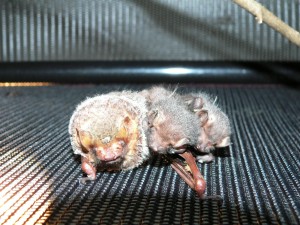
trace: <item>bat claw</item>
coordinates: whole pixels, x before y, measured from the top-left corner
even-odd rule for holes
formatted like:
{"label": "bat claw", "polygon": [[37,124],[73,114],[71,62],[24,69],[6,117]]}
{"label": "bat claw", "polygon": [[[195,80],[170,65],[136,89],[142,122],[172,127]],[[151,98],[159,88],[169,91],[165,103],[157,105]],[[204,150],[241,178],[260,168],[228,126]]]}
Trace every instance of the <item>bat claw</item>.
{"label": "bat claw", "polygon": [[85,185],[95,179],[92,177],[86,176],[88,177],[83,177],[78,179],[78,180],[81,185]]}
{"label": "bat claw", "polygon": [[86,178],[88,177],[82,177],[84,178],[79,178],[78,180],[80,185],[85,185],[89,179]]}

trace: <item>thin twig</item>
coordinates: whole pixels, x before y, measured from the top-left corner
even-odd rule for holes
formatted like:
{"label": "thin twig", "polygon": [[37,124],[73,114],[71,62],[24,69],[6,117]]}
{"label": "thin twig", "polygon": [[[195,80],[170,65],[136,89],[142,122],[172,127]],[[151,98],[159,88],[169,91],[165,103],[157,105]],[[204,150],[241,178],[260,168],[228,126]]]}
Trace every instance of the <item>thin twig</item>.
{"label": "thin twig", "polygon": [[262,23],[263,22],[265,23],[280,33],[284,36],[290,41],[300,47],[300,33],[285,23],[276,16],[271,12],[259,3],[254,0],[233,0],[233,2],[234,2],[255,16],[258,23]]}

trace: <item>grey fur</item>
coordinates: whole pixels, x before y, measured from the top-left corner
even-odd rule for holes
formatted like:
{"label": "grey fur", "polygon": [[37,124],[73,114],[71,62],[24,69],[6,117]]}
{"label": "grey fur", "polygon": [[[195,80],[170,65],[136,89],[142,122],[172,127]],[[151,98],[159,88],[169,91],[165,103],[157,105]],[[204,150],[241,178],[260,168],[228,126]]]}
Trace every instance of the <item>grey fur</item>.
{"label": "grey fur", "polygon": [[162,153],[166,153],[169,148],[179,148],[185,145],[196,145],[198,138],[200,135],[200,127],[194,124],[198,124],[198,120],[197,116],[188,109],[187,104],[183,101],[181,97],[174,92],[167,90],[161,87],[154,87],[148,90],[143,91],[144,96],[148,99],[149,111],[148,116],[151,129],[148,139],[149,145],[151,149],[157,152]]}
{"label": "grey fur", "polygon": [[[231,129],[230,122],[228,116],[216,105],[216,100],[205,93],[199,92],[200,93],[195,93],[184,96],[183,97],[191,110],[195,112],[199,116],[200,122],[199,126],[203,127],[202,128],[202,132],[198,140],[197,148],[199,151],[208,153],[210,155],[201,156],[197,157],[198,161],[203,162],[208,162],[214,160],[214,156],[209,152],[217,147],[226,147],[230,145],[230,141]],[[206,115],[201,113],[201,112],[207,112],[207,118],[201,118]]]}

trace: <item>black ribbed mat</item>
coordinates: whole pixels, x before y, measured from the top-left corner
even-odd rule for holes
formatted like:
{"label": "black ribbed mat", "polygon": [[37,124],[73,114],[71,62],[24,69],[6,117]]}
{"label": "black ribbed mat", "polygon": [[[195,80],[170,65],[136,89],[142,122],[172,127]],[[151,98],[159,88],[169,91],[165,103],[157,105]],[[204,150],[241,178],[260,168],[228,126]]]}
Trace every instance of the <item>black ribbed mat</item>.
{"label": "black ribbed mat", "polygon": [[98,173],[96,181],[85,186],[79,185],[78,180],[82,175],[80,165],[71,148],[67,130],[69,119],[76,105],[87,96],[127,88],[141,89],[145,86],[114,86],[105,85],[99,86],[0,87],[0,224],[158,224],[300,224],[300,101],[300,91],[278,86],[186,86],[181,89],[187,91],[204,90],[218,96],[219,105],[227,112],[232,123],[233,135],[230,157],[219,157],[211,164],[199,165],[207,183],[207,195],[222,195],[225,203],[221,206],[214,200],[200,202],[192,191],[162,159],[155,158],[144,166],[127,172],[113,173]]}

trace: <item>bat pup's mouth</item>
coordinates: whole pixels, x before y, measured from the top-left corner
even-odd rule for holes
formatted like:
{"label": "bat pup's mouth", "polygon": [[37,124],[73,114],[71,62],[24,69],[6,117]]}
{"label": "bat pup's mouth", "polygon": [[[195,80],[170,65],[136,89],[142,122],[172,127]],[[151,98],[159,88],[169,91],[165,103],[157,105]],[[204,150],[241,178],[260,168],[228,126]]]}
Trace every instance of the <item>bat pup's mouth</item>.
{"label": "bat pup's mouth", "polygon": [[116,164],[122,161],[122,157],[120,155],[112,158],[109,158],[101,159],[101,162],[104,164],[110,165],[111,164]]}

